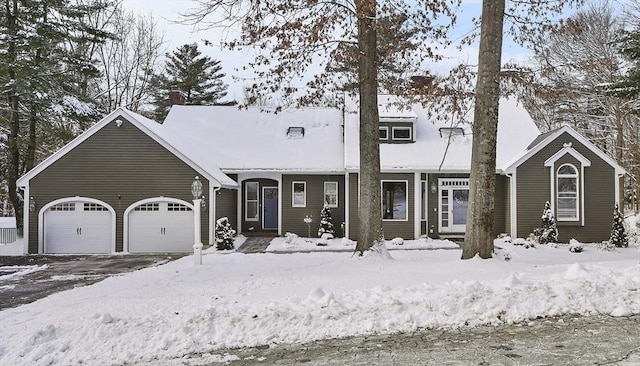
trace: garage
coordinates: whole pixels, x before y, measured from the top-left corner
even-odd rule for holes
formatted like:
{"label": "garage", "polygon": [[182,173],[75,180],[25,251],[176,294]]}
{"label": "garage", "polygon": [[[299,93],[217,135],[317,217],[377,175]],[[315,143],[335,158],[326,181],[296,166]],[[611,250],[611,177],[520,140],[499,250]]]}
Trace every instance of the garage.
{"label": "garage", "polygon": [[164,199],[135,204],[128,212],[128,236],[129,252],[136,253],[175,252],[192,252],[194,242],[194,227],[193,210],[186,202],[174,199]]}
{"label": "garage", "polygon": [[101,203],[79,200],[55,203],[43,211],[43,252],[54,254],[100,254],[113,252],[114,238],[114,212]]}

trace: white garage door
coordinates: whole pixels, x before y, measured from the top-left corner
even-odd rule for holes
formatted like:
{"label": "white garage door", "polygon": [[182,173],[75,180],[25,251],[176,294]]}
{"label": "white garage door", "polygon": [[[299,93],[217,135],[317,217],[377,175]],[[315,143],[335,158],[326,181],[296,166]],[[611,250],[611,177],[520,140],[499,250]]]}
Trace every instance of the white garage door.
{"label": "white garage door", "polygon": [[129,252],[193,252],[194,235],[193,210],[182,203],[159,201],[139,205],[130,211],[128,223],[129,243]]}
{"label": "white garage door", "polygon": [[112,252],[113,235],[112,230],[113,215],[105,206],[95,203],[77,201],[56,204],[45,211],[43,224],[44,232],[43,236],[45,253],[61,253],[72,254],[87,253],[91,254]]}

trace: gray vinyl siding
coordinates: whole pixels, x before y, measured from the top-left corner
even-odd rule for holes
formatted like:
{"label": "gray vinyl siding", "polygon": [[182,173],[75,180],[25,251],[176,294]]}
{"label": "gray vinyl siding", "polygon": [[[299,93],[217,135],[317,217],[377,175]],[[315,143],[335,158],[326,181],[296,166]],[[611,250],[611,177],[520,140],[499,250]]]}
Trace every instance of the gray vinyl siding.
{"label": "gray vinyl siding", "polygon": [[[49,202],[59,199],[77,196],[93,198],[103,201],[112,206],[116,213],[116,251],[123,251],[123,213],[132,204],[143,199],[162,196],[181,199],[188,202],[192,202],[190,186],[195,176],[201,175],[131,123],[127,121],[118,128],[115,123],[109,123],[30,180],[30,196],[34,197],[38,207],[29,220],[29,253],[38,253],[38,210]],[[206,243],[208,236],[208,210],[202,210],[201,221],[202,239]],[[209,182],[202,178],[203,192],[207,195]]]}
{"label": "gray vinyl siding", "polygon": [[[387,240],[397,237],[408,239],[414,239],[415,235],[414,228],[415,223],[414,219],[415,215],[414,209],[415,205],[415,200],[414,173],[381,173],[381,181],[407,181],[407,221],[395,221],[383,220],[383,225],[384,235]],[[349,222],[350,226],[349,235],[351,240],[357,240],[358,234],[358,176],[357,174],[350,174],[350,218]]]}
{"label": "gray vinyl siding", "polygon": [[359,201],[359,175],[355,173],[349,173],[349,223],[348,221],[349,229],[349,239],[353,240],[357,240],[358,234],[359,221],[358,217]]}
{"label": "gray vinyl siding", "polygon": [[493,234],[496,236],[501,233],[507,233],[507,223],[509,217],[506,209],[508,206],[508,198],[509,182],[507,177],[502,175],[496,175],[496,186],[494,206],[494,221]]}
{"label": "gray vinyl siding", "polygon": [[[304,237],[308,236],[310,231],[311,237],[317,237],[320,215],[324,202],[324,182],[338,182],[338,207],[331,207],[330,210],[337,238],[345,235],[341,225],[345,220],[345,182],[344,175],[283,175],[281,192],[282,196],[282,229],[283,233],[290,232]],[[306,182],[306,207],[292,207],[292,182]],[[303,220],[308,214],[313,220],[309,227]]]}
{"label": "gray vinyl siding", "polygon": [[[572,147],[591,162],[591,166],[584,168],[584,199],[579,205],[584,205],[584,226],[579,222],[558,222],[559,238],[560,242],[567,242],[572,238],[585,242],[600,242],[609,238],[612,219],[612,213],[615,202],[615,169],[568,134],[564,133],[518,167],[516,172],[517,186],[517,236],[526,237],[536,228],[541,226],[541,217],[545,202],[552,200],[550,182],[551,168],[544,166],[544,161],[563,148],[563,144],[571,141]],[[563,163],[572,162],[580,172],[580,163],[568,154],[556,161],[555,170]]]}
{"label": "gray vinyl siding", "polygon": [[[263,201],[262,193],[264,187],[278,187],[278,183],[276,180],[268,179],[248,179],[240,183],[241,189],[241,193],[238,198],[240,201],[241,211],[242,231],[243,233],[260,232],[268,232],[272,233],[276,231],[276,229],[271,229],[263,230],[263,210],[262,199]],[[247,221],[245,211],[245,184],[248,182],[258,182],[258,221]]]}
{"label": "gray vinyl siding", "polygon": [[230,189],[222,189],[218,191],[216,198],[216,220],[222,217],[227,217],[234,230],[238,230],[237,219],[237,208],[238,190]]}
{"label": "gray vinyl siding", "polygon": [[505,218],[505,228],[504,232],[510,235],[511,231],[511,194],[512,194],[511,189],[511,178],[505,176],[505,200],[504,204]]}

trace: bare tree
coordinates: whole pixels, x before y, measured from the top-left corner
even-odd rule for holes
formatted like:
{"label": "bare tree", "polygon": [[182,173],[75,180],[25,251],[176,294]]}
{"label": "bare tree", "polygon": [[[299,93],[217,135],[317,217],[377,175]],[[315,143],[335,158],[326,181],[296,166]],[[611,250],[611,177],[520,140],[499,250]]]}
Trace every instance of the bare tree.
{"label": "bare tree", "polygon": [[151,101],[150,80],[158,65],[159,59],[163,52],[164,36],[159,31],[155,20],[152,15],[141,16],[127,11],[120,5],[111,12],[95,13],[95,22],[104,24],[105,28],[117,36],[100,45],[96,51],[103,77],[97,80],[93,87],[95,97],[107,112],[119,107],[126,107],[134,111],[139,111]]}

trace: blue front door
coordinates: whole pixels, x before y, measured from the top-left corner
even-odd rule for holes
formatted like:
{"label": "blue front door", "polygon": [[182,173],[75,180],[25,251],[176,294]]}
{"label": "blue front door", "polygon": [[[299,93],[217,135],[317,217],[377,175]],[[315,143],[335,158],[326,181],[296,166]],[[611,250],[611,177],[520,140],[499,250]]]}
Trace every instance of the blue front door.
{"label": "blue front door", "polygon": [[278,229],[278,187],[263,187],[263,229]]}

